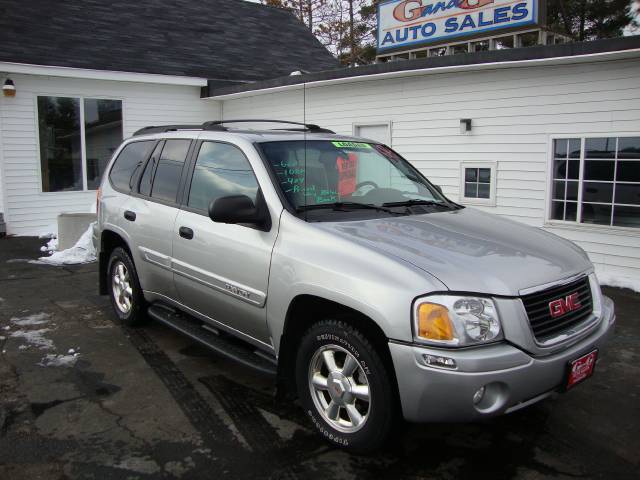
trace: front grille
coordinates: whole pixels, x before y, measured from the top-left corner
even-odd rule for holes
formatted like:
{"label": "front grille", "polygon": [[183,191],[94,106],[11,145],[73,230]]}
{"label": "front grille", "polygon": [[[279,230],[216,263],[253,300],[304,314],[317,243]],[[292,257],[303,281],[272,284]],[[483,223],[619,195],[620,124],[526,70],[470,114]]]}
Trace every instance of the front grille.
{"label": "front grille", "polygon": [[[550,288],[546,290],[521,297],[533,332],[537,340],[544,341],[556,336],[583,322],[592,314],[593,308],[592,296],[588,277],[584,277],[579,280],[568,284]],[[550,303],[578,292],[580,307],[555,318],[551,315]]]}

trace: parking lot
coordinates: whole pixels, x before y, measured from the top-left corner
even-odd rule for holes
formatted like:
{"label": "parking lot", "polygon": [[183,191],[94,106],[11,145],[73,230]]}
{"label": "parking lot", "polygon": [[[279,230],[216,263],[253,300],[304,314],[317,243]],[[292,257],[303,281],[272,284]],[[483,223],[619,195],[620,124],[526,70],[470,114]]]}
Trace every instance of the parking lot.
{"label": "parking lot", "polygon": [[97,295],[97,264],[57,267],[28,263],[37,257],[42,240],[28,238],[0,239],[0,479],[71,478],[413,478],[638,478],[640,471],[640,296],[628,290],[604,289],[616,302],[618,322],[615,338],[597,368],[595,377],[569,393],[487,423],[402,426],[387,449],[373,456],[356,456],[331,448],[317,437],[296,405],[275,399],[272,380],[215,356],[163,326],[151,323],[138,329],[125,328],[114,321],[107,298]]}

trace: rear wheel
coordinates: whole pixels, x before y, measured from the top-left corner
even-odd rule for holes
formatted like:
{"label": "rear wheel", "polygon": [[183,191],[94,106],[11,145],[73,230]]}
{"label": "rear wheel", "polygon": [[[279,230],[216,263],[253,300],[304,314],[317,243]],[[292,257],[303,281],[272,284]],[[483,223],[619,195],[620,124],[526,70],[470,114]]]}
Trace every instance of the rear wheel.
{"label": "rear wheel", "polygon": [[109,294],[114,312],[122,322],[128,325],[135,325],[140,323],[146,319],[145,310],[146,305],[138,279],[134,264],[129,255],[123,248],[119,247],[114,249],[110,256],[107,270]]}
{"label": "rear wheel", "polygon": [[366,336],[346,322],[334,320],[323,320],[313,325],[304,336],[297,353],[296,375],[299,398],[312,422],[321,435],[332,444],[360,452],[372,451],[381,446],[391,431],[395,409],[391,378],[381,357]]}

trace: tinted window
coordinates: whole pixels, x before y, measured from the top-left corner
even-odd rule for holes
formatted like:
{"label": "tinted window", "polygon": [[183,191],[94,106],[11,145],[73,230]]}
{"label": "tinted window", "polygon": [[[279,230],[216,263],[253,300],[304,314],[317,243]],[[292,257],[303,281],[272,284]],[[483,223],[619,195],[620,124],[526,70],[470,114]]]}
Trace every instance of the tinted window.
{"label": "tinted window", "polygon": [[190,144],[190,140],[166,140],[153,180],[151,197],[173,203],[176,199],[182,170]]}
{"label": "tinted window", "polygon": [[146,196],[150,196],[153,180],[153,174],[159,157],[162,151],[162,148],[164,144],[163,142],[159,142],[154,151],[146,166],[143,174],[140,181],[139,189],[139,193]]}
{"label": "tinted window", "polygon": [[56,97],[38,97],[37,101],[38,109],[39,139],[42,177],[42,192],[83,190],[80,118],[80,104],[78,98]]}
{"label": "tinted window", "polygon": [[127,191],[131,189],[131,182],[134,175],[148,157],[150,150],[154,146],[154,141],[141,141],[131,143],[125,146],[116,160],[110,172],[109,178],[116,189]]}
{"label": "tinted window", "polygon": [[235,195],[248,195],[255,203],[258,185],[250,165],[243,153],[236,147],[226,144],[211,142],[204,142],[201,147],[197,158],[189,195],[188,205],[193,208],[207,211],[210,202],[224,196]]}

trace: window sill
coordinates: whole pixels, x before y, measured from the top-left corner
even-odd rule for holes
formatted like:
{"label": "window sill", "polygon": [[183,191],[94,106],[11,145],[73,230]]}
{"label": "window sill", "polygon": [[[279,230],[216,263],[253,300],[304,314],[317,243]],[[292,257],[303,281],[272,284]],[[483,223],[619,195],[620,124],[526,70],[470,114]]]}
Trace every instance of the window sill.
{"label": "window sill", "polygon": [[590,224],[580,224],[576,222],[548,221],[544,223],[543,228],[554,228],[566,230],[583,231],[588,232],[612,234],[621,236],[640,237],[640,228],[611,226]]}

